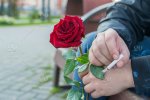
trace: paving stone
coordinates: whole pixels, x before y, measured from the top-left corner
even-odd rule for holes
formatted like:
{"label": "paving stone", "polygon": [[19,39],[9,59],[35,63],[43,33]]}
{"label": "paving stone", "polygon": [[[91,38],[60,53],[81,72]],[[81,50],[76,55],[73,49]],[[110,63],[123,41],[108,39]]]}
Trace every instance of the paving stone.
{"label": "paving stone", "polygon": [[5,94],[10,95],[18,97],[24,94],[24,92],[20,91],[10,90],[6,90],[2,92]]}
{"label": "paving stone", "polygon": [[0,61],[0,100],[45,100],[43,99],[50,100],[61,100],[60,95],[56,95],[51,98],[47,99],[46,99],[49,95],[49,91],[52,86],[52,82],[49,83],[44,85],[39,88],[36,89],[32,88],[35,84],[36,85],[40,78],[40,75],[42,75],[43,71],[42,67],[49,65],[54,65],[53,60],[54,53],[56,49],[49,43],[49,35],[50,31],[52,31],[53,26],[45,25],[41,26],[34,26],[14,27],[10,27],[0,28],[0,56],[1,54]]}
{"label": "paving stone", "polygon": [[17,100],[17,97],[15,96],[11,96],[7,94],[2,94],[1,92],[0,96],[0,100]]}
{"label": "paving stone", "polygon": [[30,84],[27,85],[24,87],[20,89],[20,90],[24,92],[28,92],[32,90],[33,89],[32,85],[28,85]]}
{"label": "paving stone", "polygon": [[43,94],[46,95],[44,94],[48,95],[50,94],[49,91],[49,90],[37,89],[33,89],[32,92],[39,94]]}
{"label": "paving stone", "polygon": [[18,98],[20,100],[33,100],[31,99],[36,97],[36,94],[34,93],[27,93],[23,95]]}
{"label": "paving stone", "polygon": [[19,90],[25,86],[27,84],[21,83],[16,83],[10,88],[13,90]]}
{"label": "paving stone", "polygon": [[40,94],[35,97],[39,100],[46,100],[48,97],[49,96],[45,94],[44,96],[44,94]]}
{"label": "paving stone", "polygon": [[11,82],[16,80],[17,78],[15,76],[12,76],[5,78],[5,82],[6,81],[10,82],[11,80]]}
{"label": "paving stone", "polygon": [[0,91],[4,91],[3,90],[9,89],[10,86],[7,84],[5,85],[0,85]]}

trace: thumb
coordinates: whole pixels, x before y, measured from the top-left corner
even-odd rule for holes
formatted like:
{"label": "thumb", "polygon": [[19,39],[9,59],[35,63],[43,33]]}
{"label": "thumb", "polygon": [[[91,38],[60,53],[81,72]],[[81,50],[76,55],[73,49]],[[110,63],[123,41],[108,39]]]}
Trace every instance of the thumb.
{"label": "thumb", "polygon": [[130,54],[129,50],[127,46],[122,39],[122,42],[120,46],[120,52],[124,57],[117,63],[117,67],[122,67],[126,64],[128,63]]}

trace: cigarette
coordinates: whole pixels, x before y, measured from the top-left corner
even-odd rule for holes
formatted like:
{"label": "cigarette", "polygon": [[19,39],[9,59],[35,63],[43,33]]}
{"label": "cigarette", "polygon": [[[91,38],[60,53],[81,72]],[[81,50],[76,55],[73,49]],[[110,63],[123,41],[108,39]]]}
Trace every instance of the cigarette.
{"label": "cigarette", "polygon": [[123,54],[120,54],[118,59],[113,61],[113,62],[106,67],[102,72],[105,73],[112,68],[124,57]]}

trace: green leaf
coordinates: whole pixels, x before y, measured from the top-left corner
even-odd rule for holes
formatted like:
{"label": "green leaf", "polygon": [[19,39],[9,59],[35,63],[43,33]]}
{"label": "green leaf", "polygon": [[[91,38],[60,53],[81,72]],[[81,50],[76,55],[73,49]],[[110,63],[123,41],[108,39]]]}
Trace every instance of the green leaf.
{"label": "green leaf", "polygon": [[82,55],[78,57],[77,56],[77,61],[82,64],[85,64],[89,62],[88,57],[88,53]]}
{"label": "green leaf", "polygon": [[81,83],[75,80],[73,80],[66,76],[64,76],[64,78],[67,84],[74,85],[78,87],[82,86],[79,84]]}
{"label": "green leaf", "polygon": [[105,68],[97,66],[91,64],[90,66],[90,70],[93,75],[97,78],[100,79],[104,79],[104,73],[101,71]]}
{"label": "green leaf", "polygon": [[64,58],[67,59],[74,59],[76,57],[76,53],[75,50],[69,49],[70,50],[66,50],[68,51],[64,54],[63,55]]}
{"label": "green leaf", "polygon": [[67,99],[68,100],[81,100],[82,93],[81,92],[81,91],[73,89],[71,89],[68,94]]}
{"label": "green leaf", "polygon": [[82,97],[81,95],[81,100],[84,100],[85,96],[84,95],[84,88],[82,86],[82,93],[81,91]]}
{"label": "green leaf", "polygon": [[62,91],[61,88],[55,87],[53,87],[50,91],[51,94],[53,95],[61,92]]}
{"label": "green leaf", "polygon": [[76,64],[76,60],[72,59],[67,59],[64,69],[64,75],[69,75],[72,71],[73,73],[73,71],[76,66],[75,62]]}
{"label": "green leaf", "polygon": [[88,63],[84,64],[80,66],[79,65],[78,72],[79,73],[81,73],[87,70],[88,66]]}

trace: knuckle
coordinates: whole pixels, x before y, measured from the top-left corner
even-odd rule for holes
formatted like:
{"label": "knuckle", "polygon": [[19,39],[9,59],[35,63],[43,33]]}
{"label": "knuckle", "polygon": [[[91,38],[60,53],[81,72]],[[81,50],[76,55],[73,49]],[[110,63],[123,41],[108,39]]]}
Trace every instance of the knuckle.
{"label": "knuckle", "polygon": [[95,53],[97,50],[98,52],[98,50],[97,46],[93,46],[92,51],[93,49],[93,53]]}
{"label": "knuckle", "polygon": [[109,59],[108,61],[106,57],[105,59],[104,55],[103,57],[100,57],[100,60],[103,65],[108,65],[109,63]]}
{"label": "knuckle", "polygon": [[100,49],[99,51],[96,47],[95,50],[92,51],[95,53],[93,53],[95,57],[99,58],[101,54]]}
{"label": "knuckle", "polygon": [[97,58],[97,50],[95,51],[93,51],[93,48],[91,53],[89,53],[89,60],[92,64],[97,65],[101,64],[100,63],[96,58]]}
{"label": "knuckle", "polygon": [[102,41],[103,39],[104,41],[104,35],[101,34],[101,35],[96,38],[96,42],[98,43]]}
{"label": "knuckle", "polygon": [[111,40],[112,36],[108,35],[110,36],[106,36],[105,38],[105,42],[109,42]]}
{"label": "knuckle", "polygon": [[101,51],[100,53],[101,50],[100,51],[98,47],[94,47],[93,49],[93,53],[95,57],[99,58],[101,54]]}
{"label": "knuckle", "polygon": [[97,62],[92,64],[96,66],[100,66],[103,65]]}
{"label": "knuckle", "polygon": [[83,84],[85,84],[85,77],[83,77],[82,80]]}
{"label": "knuckle", "polygon": [[93,93],[90,95],[94,98],[98,98],[97,92]]}
{"label": "knuckle", "polygon": [[84,88],[84,89],[86,93],[89,93],[90,92],[88,88],[87,87],[86,85]]}
{"label": "knuckle", "polygon": [[90,59],[89,59],[92,64],[95,64],[95,59],[90,57]]}
{"label": "knuckle", "polygon": [[97,47],[100,49],[103,49],[105,47],[105,43],[103,42],[99,42]]}
{"label": "knuckle", "polygon": [[97,61],[95,61],[91,64],[98,66],[102,65]]}
{"label": "knuckle", "polygon": [[87,90],[84,86],[84,90],[87,94],[89,92]]}
{"label": "knuckle", "polygon": [[90,63],[94,64],[98,64],[97,59],[93,58],[95,57],[90,57],[89,59]]}
{"label": "knuckle", "polygon": [[111,55],[116,54],[117,54],[117,50],[116,49],[112,49],[110,52]]}
{"label": "knuckle", "polygon": [[114,29],[110,28],[106,31],[110,34],[112,34],[119,35],[115,33],[117,33]]}
{"label": "knuckle", "polygon": [[107,60],[105,60],[104,63],[105,65],[109,65],[111,63]]}
{"label": "knuckle", "polygon": [[96,39],[96,43],[98,47],[99,45],[99,47],[104,45],[105,43],[103,36],[101,39],[100,37]]}

